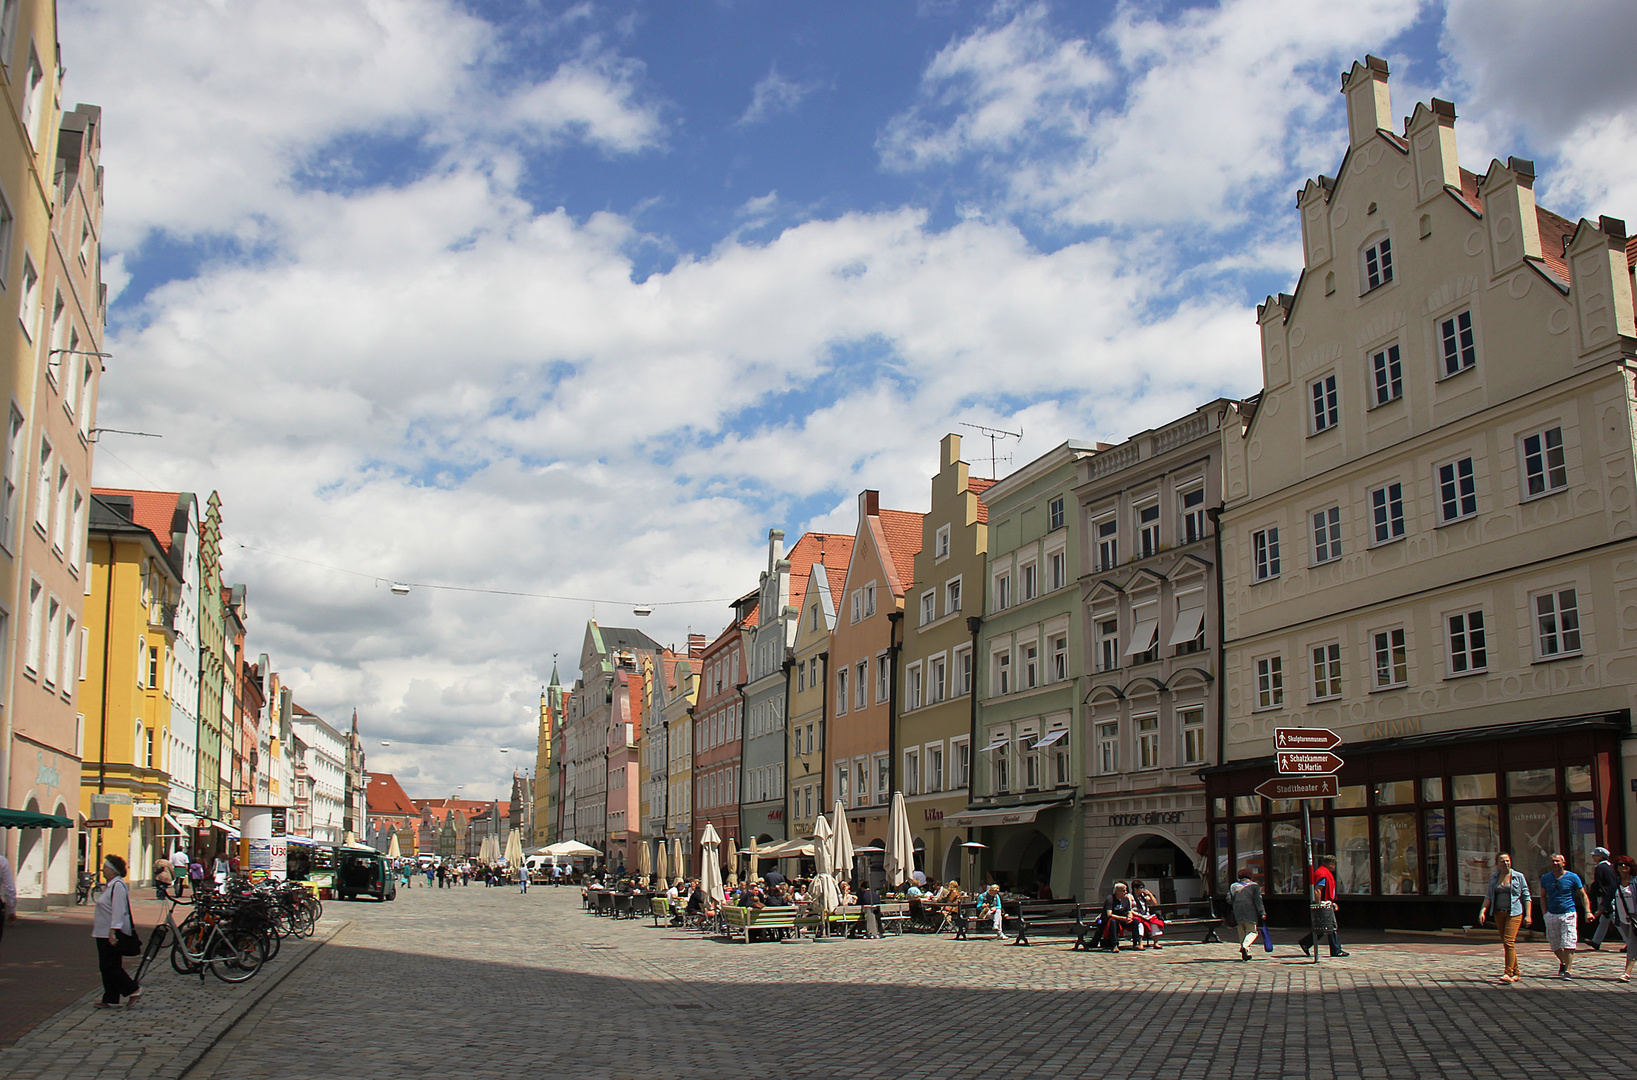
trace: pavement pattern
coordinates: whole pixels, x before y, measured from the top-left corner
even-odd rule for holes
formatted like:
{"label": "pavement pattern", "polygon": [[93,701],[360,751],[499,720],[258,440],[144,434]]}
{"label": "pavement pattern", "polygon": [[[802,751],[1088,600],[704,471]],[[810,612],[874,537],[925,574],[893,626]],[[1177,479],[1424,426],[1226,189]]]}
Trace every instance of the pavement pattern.
{"label": "pavement pattern", "polygon": [[[296,1078],[516,1077],[552,1070],[587,1078],[820,1077],[1117,1076],[1130,1080],[1253,1077],[1492,1079],[1549,1064],[1554,1076],[1624,1076],[1637,1055],[1636,989],[1616,981],[1624,965],[1619,953],[1581,953],[1571,983],[1556,980],[1556,961],[1540,941],[1523,946],[1524,981],[1500,985],[1500,948],[1490,938],[1347,939],[1351,957],[1311,965],[1290,943],[1244,964],[1235,945],[1175,944],[1160,951],[1082,954],[1056,939],[1026,949],[990,940],[915,935],[877,940],[730,943],[643,921],[615,921],[583,912],[577,888],[489,889],[474,887],[402,891],[396,903],[327,904],[326,917],[348,920],[330,940],[232,1017],[222,1011],[203,1054],[187,1058],[188,1080],[292,1080]],[[165,972],[129,1013],[82,1008],[67,1029],[62,1016],[6,1052],[59,1054],[73,1041],[91,1044],[106,1058],[146,1039],[199,1046],[205,1035],[169,1031],[192,1008],[199,986]],[[75,1069],[14,1071],[14,1060],[0,1056],[0,1075],[25,1078],[161,1074]]]}

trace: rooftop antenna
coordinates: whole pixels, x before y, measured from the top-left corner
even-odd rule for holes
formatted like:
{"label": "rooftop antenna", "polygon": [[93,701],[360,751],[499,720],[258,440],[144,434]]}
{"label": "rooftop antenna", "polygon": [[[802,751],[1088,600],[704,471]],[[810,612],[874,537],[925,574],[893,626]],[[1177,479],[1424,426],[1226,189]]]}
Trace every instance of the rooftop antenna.
{"label": "rooftop antenna", "polygon": [[1013,438],[1021,441],[1023,430],[1021,424],[1018,432],[1014,432],[972,423],[960,422],[960,425],[977,430],[991,442],[991,454],[989,460],[991,461],[990,478],[999,479],[998,465],[1002,463],[1011,464],[1012,455],[997,455],[997,441],[1006,438]]}

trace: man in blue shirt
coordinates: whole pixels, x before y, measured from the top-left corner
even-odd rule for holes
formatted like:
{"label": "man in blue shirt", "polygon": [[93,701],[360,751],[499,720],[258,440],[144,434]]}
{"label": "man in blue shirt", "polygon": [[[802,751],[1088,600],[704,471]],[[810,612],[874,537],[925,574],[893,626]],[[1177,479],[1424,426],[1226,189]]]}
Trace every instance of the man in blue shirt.
{"label": "man in blue shirt", "polygon": [[1582,880],[1575,873],[1567,871],[1565,857],[1561,854],[1553,854],[1551,861],[1551,869],[1542,876],[1542,898],[1546,913],[1545,918],[1549,945],[1560,960],[1559,979],[1571,979],[1570,969],[1578,944],[1578,921],[1589,908]]}

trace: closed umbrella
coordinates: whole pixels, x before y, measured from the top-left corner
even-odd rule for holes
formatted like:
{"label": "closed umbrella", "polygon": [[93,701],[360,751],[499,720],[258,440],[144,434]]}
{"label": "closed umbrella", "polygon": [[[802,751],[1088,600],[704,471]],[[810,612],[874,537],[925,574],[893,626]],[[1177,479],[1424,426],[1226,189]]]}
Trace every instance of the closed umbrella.
{"label": "closed umbrella", "polygon": [[884,860],[884,866],[887,882],[891,887],[901,886],[909,877],[913,868],[913,844],[904,797],[901,791],[894,791],[890,805],[887,841]]}
{"label": "closed umbrella", "polygon": [[838,796],[835,803],[832,826],[834,830],[832,842],[832,854],[833,872],[838,878],[851,879],[853,873],[854,851],[843,803]]}
{"label": "closed umbrella", "polygon": [[721,840],[713,825],[707,822],[701,837],[702,861],[701,888],[719,904],[725,903],[725,892],[722,882],[719,859]]}
{"label": "closed umbrella", "polygon": [[680,838],[673,836],[671,840],[671,861],[673,874],[678,877],[685,876],[685,871],[681,847]]}
{"label": "closed umbrella", "polygon": [[645,883],[651,875],[652,869],[649,844],[643,840],[639,845],[638,871],[641,878]]}
{"label": "closed umbrella", "polygon": [[396,859],[401,858],[401,851],[397,834],[395,832],[390,836],[389,843],[389,847],[386,853],[387,858]]}
{"label": "closed umbrella", "polygon": [[746,852],[748,859],[747,880],[753,882],[757,879],[759,870],[758,861],[758,838],[752,837]]}
{"label": "closed umbrella", "polygon": [[[669,883],[669,868],[667,864],[667,847],[664,839],[660,838],[657,842],[655,852],[655,864],[654,871],[662,888]],[[647,858],[647,846],[645,842],[644,847],[644,858]]]}
{"label": "closed umbrella", "polygon": [[729,886],[738,885],[737,865],[738,853],[732,836],[724,838],[721,857],[728,874],[727,882]]}
{"label": "closed umbrella", "polygon": [[[825,915],[840,908],[839,890],[831,871],[831,846],[832,834],[829,824],[822,814],[817,816],[814,826],[813,848],[816,872],[810,884],[809,897],[819,912]],[[820,925],[827,930],[828,920],[823,920]]]}
{"label": "closed umbrella", "polygon": [[523,865],[524,860],[520,830],[511,830],[508,834],[505,851],[505,858],[509,865],[519,868]]}

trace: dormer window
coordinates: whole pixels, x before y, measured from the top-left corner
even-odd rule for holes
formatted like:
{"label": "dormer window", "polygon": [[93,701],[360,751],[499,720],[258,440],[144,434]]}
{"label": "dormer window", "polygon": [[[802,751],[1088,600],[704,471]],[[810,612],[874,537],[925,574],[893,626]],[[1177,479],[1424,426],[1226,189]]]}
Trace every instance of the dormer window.
{"label": "dormer window", "polygon": [[1366,287],[1364,291],[1370,291],[1393,280],[1393,264],[1390,237],[1382,236],[1365,248],[1363,254],[1363,268]]}

